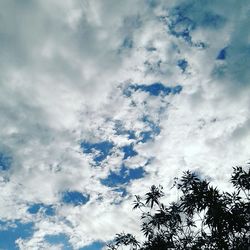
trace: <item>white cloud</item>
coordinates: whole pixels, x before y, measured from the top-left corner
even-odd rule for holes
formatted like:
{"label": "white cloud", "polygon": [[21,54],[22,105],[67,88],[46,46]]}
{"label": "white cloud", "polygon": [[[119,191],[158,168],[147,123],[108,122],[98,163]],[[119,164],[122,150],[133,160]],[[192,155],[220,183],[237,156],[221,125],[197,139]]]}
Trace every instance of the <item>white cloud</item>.
{"label": "white cloud", "polygon": [[[138,214],[131,212],[132,195],[127,197],[118,205],[122,198],[118,194],[99,182],[99,178],[106,178],[110,169],[117,170],[122,162],[123,156],[120,147],[137,141],[126,134],[116,134],[115,121],[120,120],[124,130],[134,130],[137,138],[148,126],[140,120],[144,114],[149,115],[151,120],[159,125],[161,132],[154,141],[133,145],[138,155],[125,161],[128,167],[144,166],[148,175],[127,185],[128,194],[143,194],[151,184],[158,182],[168,188],[173,178],[188,169],[200,171],[204,176],[210,176],[215,184],[226,187],[232,165],[243,163],[249,159],[249,96],[249,46],[248,23],[249,5],[247,1],[240,1],[236,9],[232,0],[226,3],[212,1],[204,6],[197,4],[185,13],[198,26],[190,32],[193,42],[202,41],[208,45],[206,49],[198,49],[183,40],[170,34],[166,20],[161,22],[160,16],[168,16],[171,8],[184,1],[176,1],[170,4],[159,0],[154,8],[149,6],[149,1],[69,1],[22,1],[1,2],[0,15],[1,19],[0,32],[1,55],[0,100],[0,150],[12,156],[13,162],[9,172],[1,172],[0,220],[21,219],[25,221],[33,220],[37,228],[31,239],[18,240],[20,249],[42,249],[48,247],[42,238],[47,234],[66,233],[76,250],[96,240],[110,240],[115,233],[124,230],[138,233]],[[123,96],[121,91],[130,83],[152,83],[161,82],[169,86],[183,85],[183,91],[178,95],[162,97],[153,97],[144,92],[136,91],[130,99]],[[84,139],[91,141],[112,140],[115,145],[111,153],[100,166],[93,167],[93,154],[83,154],[79,144]],[[68,189],[90,194],[90,202],[81,207],[61,206],[59,193]],[[49,218],[32,216],[27,213],[28,203],[56,204],[56,216]],[[215,28],[204,24],[204,17],[210,12],[222,16],[223,22]],[[176,62],[181,59],[187,59],[188,66],[184,74],[178,67]],[[219,51],[228,46],[225,61],[216,60]]]}

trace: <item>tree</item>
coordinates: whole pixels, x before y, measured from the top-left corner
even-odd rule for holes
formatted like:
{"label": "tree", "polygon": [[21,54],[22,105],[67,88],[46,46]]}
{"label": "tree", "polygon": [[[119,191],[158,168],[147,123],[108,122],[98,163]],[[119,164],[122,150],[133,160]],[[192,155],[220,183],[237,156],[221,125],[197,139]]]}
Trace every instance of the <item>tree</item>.
{"label": "tree", "polygon": [[183,176],[175,181],[174,187],[180,191],[181,195],[177,201],[171,203],[166,206],[160,201],[164,194],[162,186],[152,186],[150,190],[143,198],[137,195],[135,196],[134,209],[140,209],[142,214],[141,217],[141,230],[145,237],[145,242],[139,243],[132,234],[117,234],[112,244],[108,244],[108,249],[118,250],[123,245],[128,246],[132,249],[148,250],[183,249],[197,250],[204,249],[230,249],[245,250],[249,248],[250,242],[250,169],[248,164],[248,169],[244,170],[241,166],[233,168],[233,172],[231,176],[231,182],[235,190],[231,193],[219,191],[217,188],[212,186],[209,181],[200,179],[196,174],[189,171],[183,173]]}

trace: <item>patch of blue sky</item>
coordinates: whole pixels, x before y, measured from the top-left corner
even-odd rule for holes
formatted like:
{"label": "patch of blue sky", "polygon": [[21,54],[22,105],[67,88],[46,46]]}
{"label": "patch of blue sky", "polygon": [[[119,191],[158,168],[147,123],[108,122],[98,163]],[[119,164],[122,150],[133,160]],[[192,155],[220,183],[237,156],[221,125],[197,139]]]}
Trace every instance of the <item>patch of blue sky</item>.
{"label": "patch of blue sky", "polygon": [[184,73],[186,70],[188,66],[188,62],[184,59],[179,59],[181,60],[178,60],[177,64],[182,71]]}
{"label": "patch of blue sky", "polygon": [[180,37],[184,39],[187,42],[191,44],[192,42],[192,38],[190,34],[190,32],[194,30],[196,27],[196,25],[194,21],[186,15],[187,8],[188,10],[190,6],[185,4],[184,6],[184,4],[171,9],[170,14],[170,19],[168,25],[169,30],[171,34],[179,38]]}
{"label": "patch of blue sky", "polygon": [[[95,154],[93,158],[93,159],[96,164],[100,164],[102,161],[106,159],[108,155],[110,155],[112,150],[114,146],[113,142],[109,141],[103,141],[95,143],[85,141],[81,143],[81,148],[82,148],[84,153],[89,154]],[[95,151],[99,152],[98,153],[96,156]]]}
{"label": "patch of blue sky", "polygon": [[142,118],[142,121],[150,127],[153,128],[157,125],[150,119],[150,117],[148,115],[144,115]]}
{"label": "patch of blue sky", "polygon": [[169,33],[178,38],[181,38],[191,46],[195,47],[199,49],[204,49],[208,46],[206,42],[198,41],[193,41],[191,34],[197,27],[217,29],[222,27],[225,24],[226,20],[223,16],[217,14],[210,11],[204,11],[204,7],[200,4],[195,4],[191,2],[185,3],[174,7],[174,8],[170,9],[169,13],[168,18],[162,17],[163,20],[168,20],[167,23]]}
{"label": "patch of blue sky", "polygon": [[144,132],[140,132],[140,138],[139,142],[145,143],[151,140],[153,140],[155,136],[153,132],[152,134],[152,131],[142,131]]}
{"label": "patch of blue sky", "polygon": [[171,91],[172,91],[172,94],[180,94],[181,90],[182,92],[183,87],[180,85],[176,85],[178,86],[173,87]]}
{"label": "patch of blue sky", "polygon": [[218,60],[225,60],[226,58],[227,53],[226,52],[227,47],[226,47],[222,49],[221,49],[218,54],[216,58]]}
{"label": "patch of blue sky", "polygon": [[38,214],[36,213],[41,212],[48,216],[54,216],[55,214],[55,210],[52,205],[48,205],[41,203],[34,203],[36,204],[32,204],[27,210],[30,214]]}
{"label": "patch of blue sky", "polygon": [[127,139],[136,139],[135,131],[133,130],[128,130],[123,127],[122,122],[123,121],[117,120],[115,122],[115,128],[114,126],[115,134],[118,135],[125,135],[129,138]]}
{"label": "patch of blue sky", "polygon": [[90,197],[88,194],[86,194],[76,191],[66,191],[62,193],[62,199],[61,199],[63,203],[68,204],[75,206],[83,205],[87,203],[89,201]]}
{"label": "patch of blue sky", "polygon": [[131,143],[132,144],[126,145],[121,148],[124,154],[123,160],[133,157],[139,154],[134,150],[134,145]]}
{"label": "patch of blue sky", "polygon": [[19,249],[15,242],[18,238],[25,239],[31,238],[34,232],[34,228],[33,230],[34,225],[32,222],[26,223],[24,223],[19,220],[14,220],[16,221],[0,221],[0,249],[13,250]]}
{"label": "patch of blue sky", "polygon": [[[169,14],[167,19],[167,23],[170,34],[174,35],[176,37],[181,38],[185,41],[191,46],[203,49],[207,47],[207,44],[204,42],[196,42],[192,41],[191,33],[198,27],[204,28],[219,29],[223,27],[226,23],[226,19],[224,16],[220,15],[216,12],[207,10],[205,5],[201,3],[196,4],[195,1],[189,1],[178,5],[170,9]],[[163,19],[166,20],[164,16]]]}
{"label": "patch of blue sky", "polygon": [[103,179],[101,179],[101,183],[106,186],[111,187],[116,187],[120,185],[127,184],[132,180],[143,178],[145,174],[143,167],[139,167],[134,169],[130,169],[128,168],[123,164],[119,172],[118,173],[113,171],[111,171],[107,177]]}
{"label": "patch of blue sky", "polygon": [[0,171],[4,171],[8,170],[11,166],[12,162],[12,157],[9,155],[2,152],[0,152]]}
{"label": "patch of blue sky", "polygon": [[94,242],[89,245],[79,249],[80,250],[99,250],[104,249],[102,248],[106,245],[105,244],[99,241],[96,241]]}
{"label": "patch of blue sky", "polygon": [[73,248],[71,244],[69,242],[68,236],[66,234],[60,233],[61,234],[49,235],[45,235],[44,240],[51,245],[62,245],[62,248],[59,249],[66,250],[73,250]]}
{"label": "patch of blue sky", "polygon": [[125,90],[124,88],[123,94],[128,97],[132,96],[132,92],[141,91],[149,93],[149,95],[153,96],[157,96],[161,95],[165,96],[171,94],[178,94],[181,92],[182,88],[181,84],[174,87],[170,87],[166,86],[159,82],[154,83],[149,85],[143,84],[130,84]]}
{"label": "patch of blue sky", "polygon": [[155,137],[156,136],[160,134],[161,130],[159,126],[159,125],[152,121],[150,119],[148,116],[143,116],[142,120],[149,128],[150,129],[140,132],[140,140],[137,141],[140,142],[144,143],[150,140],[153,140]]}
{"label": "patch of blue sky", "polygon": [[122,196],[120,197],[125,197],[128,193],[126,189],[127,188],[121,187],[119,187],[112,190],[120,194]]}

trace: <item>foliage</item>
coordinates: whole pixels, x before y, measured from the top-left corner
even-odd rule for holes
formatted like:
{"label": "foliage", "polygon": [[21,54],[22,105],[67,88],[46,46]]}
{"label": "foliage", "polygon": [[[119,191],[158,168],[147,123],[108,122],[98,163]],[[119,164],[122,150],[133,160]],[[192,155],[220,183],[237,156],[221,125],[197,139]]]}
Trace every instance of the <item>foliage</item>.
{"label": "foliage", "polygon": [[164,195],[162,186],[152,186],[150,190],[143,198],[139,196],[135,196],[134,209],[140,209],[142,214],[141,217],[141,230],[145,237],[145,242],[139,243],[132,234],[117,234],[112,244],[108,245],[108,249],[112,250],[120,249],[121,245],[130,246],[130,249],[151,250],[177,249],[184,250],[188,249],[192,250],[205,249],[235,249],[240,250],[248,249],[250,242],[250,169],[248,165],[248,170],[238,167],[233,168],[231,179],[235,191],[231,193],[225,192],[221,192],[216,188],[211,185],[209,181],[200,179],[196,174],[189,171],[183,173],[182,177],[176,181],[174,186],[180,191],[181,195],[177,201],[173,202],[166,206],[160,201]]}

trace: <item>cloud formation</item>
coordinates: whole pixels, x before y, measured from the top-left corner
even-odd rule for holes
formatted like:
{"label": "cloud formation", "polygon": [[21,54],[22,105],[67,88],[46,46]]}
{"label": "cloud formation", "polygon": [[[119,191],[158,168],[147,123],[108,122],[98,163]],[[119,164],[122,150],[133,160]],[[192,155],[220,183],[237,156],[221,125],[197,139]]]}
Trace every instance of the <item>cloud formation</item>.
{"label": "cloud formation", "polygon": [[0,42],[1,48],[0,73],[0,194],[0,239],[11,234],[11,242],[0,243],[0,248],[33,249],[101,249],[118,231],[129,231],[136,234],[138,230],[137,215],[130,212],[133,195],[145,193],[150,185],[160,183],[168,190],[174,177],[189,169],[210,177],[215,184],[228,188],[227,182],[232,166],[249,161],[248,145],[250,141],[249,130],[250,119],[249,60],[250,49],[248,28],[250,6],[248,1],[193,1],[174,1],[170,3],[158,0],[136,1],[96,0],[70,1],[22,1],[12,0],[0,3]]}

